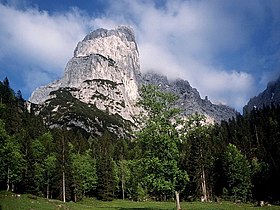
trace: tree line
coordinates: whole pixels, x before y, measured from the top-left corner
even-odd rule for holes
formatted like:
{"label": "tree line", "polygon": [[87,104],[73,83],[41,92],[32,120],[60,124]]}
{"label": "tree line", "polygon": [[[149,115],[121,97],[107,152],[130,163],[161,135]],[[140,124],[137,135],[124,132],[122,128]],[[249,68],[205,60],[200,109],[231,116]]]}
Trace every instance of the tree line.
{"label": "tree line", "polygon": [[105,132],[102,136],[86,135],[78,129],[69,130],[63,127],[52,129],[46,127],[41,117],[27,111],[24,100],[20,92],[15,93],[10,86],[7,77],[0,84],[0,189],[23,193],[28,193],[49,198],[60,199],[64,201],[78,201],[87,196],[92,196],[102,200],[127,199],[142,201],[147,199],[160,200],[176,200],[179,209],[179,200],[195,200],[210,201],[222,199],[237,201],[246,201],[263,200],[276,203],[280,201],[278,190],[280,186],[279,176],[280,156],[280,131],[279,127],[280,119],[280,110],[279,106],[262,107],[218,124],[210,125],[206,123],[206,117],[197,113],[183,120],[180,114],[181,110],[175,107],[177,97],[170,93],[164,93],[154,86],[143,86],[140,93],[142,97],[137,104],[147,111],[139,116],[139,128],[137,132],[133,133],[134,139],[121,139],[109,132]]}

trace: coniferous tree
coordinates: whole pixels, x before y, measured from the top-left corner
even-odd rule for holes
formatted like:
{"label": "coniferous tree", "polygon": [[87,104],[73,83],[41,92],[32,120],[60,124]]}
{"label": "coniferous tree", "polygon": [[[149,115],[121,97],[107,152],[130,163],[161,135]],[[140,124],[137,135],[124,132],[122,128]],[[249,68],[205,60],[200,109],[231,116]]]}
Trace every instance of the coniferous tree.
{"label": "coniferous tree", "polygon": [[33,194],[42,195],[44,190],[44,163],[46,155],[46,152],[44,147],[42,143],[39,139],[36,139],[32,141],[31,147],[33,159],[32,161],[33,169],[34,170],[33,173],[31,172],[33,176],[34,188]]}
{"label": "coniferous tree", "polygon": [[114,199],[115,181],[115,171],[113,159],[113,151],[112,138],[108,132],[106,132],[103,136],[99,138],[95,144],[95,151],[97,159],[97,169],[96,167],[97,173],[97,198],[101,200],[107,200],[109,201]]}
{"label": "coniferous tree", "polygon": [[0,84],[0,103],[7,104],[12,103],[10,102],[14,101],[14,92],[10,86],[9,81],[7,77],[5,77],[5,79]]}
{"label": "coniferous tree", "polygon": [[56,155],[57,155],[56,159],[58,160],[57,169],[57,178],[59,189],[59,198],[64,202],[71,200],[71,192],[70,188],[71,182],[71,169],[70,171],[71,162],[69,150],[70,137],[71,133],[70,133],[64,128],[60,129],[56,129],[52,130],[52,135],[53,135],[56,146]]}
{"label": "coniferous tree", "polygon": [[[196,130],[194,125],[186,137],[181,139],[183,133],[178,130],[175,131],[177,110],[170,105],[172,97],[168,98],[166,94],[147,88],[148,93],[141,104],[148,112],[149,118],[137,137],[137,141],[123,141],[107,134],[97,139],[87,140],[87,134],[76,130],[56,129],[52,130],[53,136],[46,129],[40,116],[36,116],[26,110],[23,97],[19,90],[16,94],[10,86],[9,80],[5,78],[0,84],[0,170],[0,185],[1,189],[15,190],[22,193],[26,192],[38,195],[45,194],[47,198],[75,199],[75,195],[80,199],[85,194],[90,195],[95,188],[93,167],[96,163],[97,188],[96,192],[100,199],[109,200],[114,197],[136,199],[140,200],[148,195],[158,199],[170,198],[174,196],[172,190],[182,191],[179,186],[185,187],[186,175],[180,172],[185,170],[189,171],[190,181],[185,192],[185,196],[216,195],[221,196],[224,187],[231,199],[249,198],[252,191],[252,198],[258,200],[267,200],[273,203],[280,200],[279,192],[280,184],[280,143],[280,106],[272,104],[235,117],[226,122],[208,127],[201,123]],[[69,149],[70,141],[75,149],[72,153]],[[91,155],[87,155],[90,147],[92,150]],[[202,189],[206,187],[206,194]],[[140,118],[146,118],[145,114]]]}
{"label": "coniferous tree", "polygon": [[[213,145],[210,133],[211,131],[211,126],[207,124],[205,116],[196,113],[188,118],[186,123],[184,143],[189,147],[188,151],[184,151],[189,154],[186,161],[187,162],[186,167],[189,172],[190,180],[189,186],[192,191],[197,195],[201,195],[201,199],[208,202],[210,194],[209,190],[210,186],[211,172],[214,163],[213,150]],[[198,192],[197,189],[201,189]]]}

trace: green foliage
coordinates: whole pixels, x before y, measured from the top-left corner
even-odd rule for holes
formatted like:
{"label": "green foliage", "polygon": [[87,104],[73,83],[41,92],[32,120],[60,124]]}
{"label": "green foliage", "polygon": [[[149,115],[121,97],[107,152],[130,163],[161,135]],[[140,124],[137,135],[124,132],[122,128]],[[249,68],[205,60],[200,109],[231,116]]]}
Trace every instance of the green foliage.
{"label": "green foliage", "polygon": [[0,156],[1,157],[0,166],[1,171],[0,180],[5,181],[6,181],[7,185],[7,189],[9,189],[22,180],[22,176],[21,175],[23,171],[25,162],[23,158],[23,155],[20,150],[20,146],[17,140],[13,137],[9,136],[6,132],[4,128],[4,123],[0,120]]}
{"label": "green foliage", "polygon": [[147,190],[143,188],[140,182],[141,178],[141,170],[139,165],[139,161],[136,159],[134,160],[122,161],[123,166],[121,166],[125,169],[120,169],[120,176],[119,180],[121,181],[121,176],[124,175],[125,187],[125,193],[126,197],[130,199],[130,200],[141,201],[145,200],[147,197]]}
{"label": "green foliage", "polygon": [[116,88],[118,84],[115,82],[110,80],[102,79],[92,79],[94,80],[89,80],[83,81],[88,84],[95,83],[97,83],[98,86],[104,86],[104,85],[111,88],[112,89],[116,89]]}
{"label": "green foliage", "polygon": [[71,156],[71,168],[73,183],[74,190],[75,196],[79,199],[83,198],[84,195],[91,190],[93,190],[96,188],[97,182],[96,166],[96,162],[90,155],[90,150],[88,150],[83,154],[79,154],[72,153]]}
{"label": "green foliage", "polygon": [[165,119],[168,120],[174,117],[181,111],[173,106],[178,98],[179,97],[171,93],[165,92],[161,92],[156,86],[152,85],[145,85],[147,86],[142,86],[140,92],[141,99],[139,100],[138,105],[142,107],[147,111],[150,118],[159,118],[163,120]]}
{"label": "green foliage", "polygon": [[57,159],[55,154],[53,153],[49,153],[51,154],[48,154],[45,160],[43,165],[44,171],[44,176],[46,197],[48,198],[51,197],[50,194],[55,188],[55,184],[56,184],[55,180],[57,171],[56,172]]}
{"label": "green foliage", "polygon": [[[279,166],[280,162],[280,146],[279,142],[280,134],[280,106],[271,105],[270,107],[264,107],[261,109],[254,109],[252,112],[237,116],[236,119],[232,119],[228,122],[222,122],[218,132],[220,140],[226,144],[231,143],[236,146],[252,165],[252,175],[251,179],[253,186],[252,195],[254,199],[259,200],[279,201],[280,197],[278,192],[280,187],[280,181],[278,177],[280,176]],[[253,162],[257,160],[257,165]]]}
{"label": "green foliage", "polygon": [[3,81],[2,83],[0,80],[0,103],[6,104],[11,102],[15,100],[14,92],[10,86],[8,78],[6,77]]}
{"label": "green foliage", "polygon": [[236,147],[235,145],[231,144],[229,144],[225,152],[224,166],[227,178],[229,194],[235,200],[240,200],[245,201],[249,198],[251,197],[251,191],[252,187],[251,180],[251,174],[249,162],[247,160]]}
{"label": "green foliage", "polygon": [[64,194],[62,193],[65,193],[65,197],[66,201],[70,201],[71,199],[71,163],[70,144],[73,136],[73,133],[70,131],[68,131],[64,128],[60,129],[54,129],[52,130],[52,134],[54,137],[55,145],[56,143],[55,152],[57,161],[56,170],[57,189],[59,193],[59,198],[64,201]]}
{"label": "green foliage", "polygon": [[109,200],[113,200],[114,198],[115,183],[116,173],[115,164],[113,158],[113,151],[112,138],[109,133],[106,132],[103,136],[98,139],[96,139],[95,146],[94,155],[96,155],[97,165],[97,177],[98,181],[97,188],[97,198],[104,201]]}
{"label": "green foliage", "polygon": [[[238,116],[225,122],[211,126],[205,124],[205,117],[198,114],[189,117],[185,125],[180,120],[180,111],[174,105],[177,97],[168,93],[160,92],[156,86],[143,86],[140,93],[142,98],[137,104],[147,111],[138,117],[138,121],[143,120],[135,139],[120,139],[105,130],[111,127],[128,128],[130,124],[117,115],[111,115],[85,103],[78,101],[70,94],[69,89],[61,89],[51,93],[56,96],[42,111],[47,125],[54,124],[62,125],[63,129],[53,129],[50,133],[44,125],[41,117],[27,111],[20,90],[16,94],[11,88],[7,78],[0,85],[0,188],[5,190],[8,182],[9,187],[17,192],[26,192],[51,198],[62,198],[62,171],[65,175],[66,193],[67,200],[87,200],[84,195],[96,196],[102,200],[111,200],[115,198],[125,198],[141,201],[149,198],[159,200],[173,198],[174,190],[180,191],[181,197],[196,199],[201,196],[201,176],[204,171],[207,188],[211,199],[224,195],[228,198],[246,200],[253,199],[279,203],[280,173],[279,167],[280,163],[280,107],[273,105]],[[66,129],[64,125],[74,119],[81,120],[88,126],[93,126],[97,128],[98,132],[89,138],[87,134],[78,129]],[[117,84],[102,80],[96,82],[102,85],[107,85],[113,89]],[[59,105],[59,110],[55,113],[51,111]],[[94,120],[102,120],[103,127]],[[96,139],[97,133],[102,135]]]}
{"label": "green foliage", "polygon": [[51,134],[52,133],[47,132],[31,142],[31,149],[32,153],[31,157],[33,173],[34,193],[38,195],[42,195],[46,190],[46,184],[48,187],[53,183],[53,179],[54,173],[55,175],[54,170],[56,166],[56,158],[52,151],[53,151],[53,138]]}
{"label": "green foliage", "polygon": [[[109,127],[115,126],[119,128],[123,128],[127,135],[130,130],[131,122],[123,119],[120,115],[116,114],[110,114],[97,108],[95,105],[89,105],[73,97],[67,88],[60,88],[59,90],[49,93],[54,96],[56,96],[49,101],[48,105],[43,107],[40,113],[43,116],[45,116],[49,125],[55,124],[60,125],[68,125],[70,128],[72,124],[71,122],[73,119],[82,122],[87,127],[96,129],[98,133],[110,132],[108,128]],[[52,110],[57,107],[59,107],[57,111],[52,115]],[[94,136],[98,134],[93,133]],[[97,118],[100,122],[96,120]]]}
{"label": "green foliage", "polygon": [[202,195],[207,196],[210,194],[203,191],[202,184],[205,184],[206,190],[211,187],[211,183],[215,158],[214,156],[215,152],[215,144],[211,138],[212,126],[206,123],[206,117],[197,113],[189,117],[182,128],[182,134],[181,138],[183,142],[182,153],[184,154],[181,159],[181,163],[186,169],[189,173],[190,181],[187,188],[188,192],[192,192],[198,197]]}
{"label": "green foliage", "polygon": [[[177,188],[177,186],[184,186],[188,178],[185,172],[180,169],[178,164],[180,152],[179,151],[179,146],[180,142],[179,135],[176,129],[177,124],[176,121],[176,117],[179,112],[179,110],[173,107],[177,97],[169,93],[160,92],[155,86],[149,85],[147,86],[143,86],[141,90],[141,98],[138,104],[144,108],[148,113],[148,117],[145,122],[145,126],[137,135],[141,151],[140,158],[138,162],[138,165],[141,176],[141,184],[143,189],[147,189],[147,191],[151,196],[155,196],[159,199],[164,199],[173,197],[173,193]],[[177,177],[181,177],[184,173],[184,179],[180,179],[181,183],[177,183]],[[143,115],[143,120],[145,115]]]}
{"label": "green foliage", "polygon": [[115,177],[116,183],[116,190],[118,190],[121,195],[122,193],[122,198],[124,199],[126,195],[125,194],[126,191],[129,186],[128,184],[130,179],[131,179],[132,173],[131,175],[131,170],[130,165],[131,167],[130,161],[122,159],[120,160],[118,160],[115,165],[116,175],[116,179]]}

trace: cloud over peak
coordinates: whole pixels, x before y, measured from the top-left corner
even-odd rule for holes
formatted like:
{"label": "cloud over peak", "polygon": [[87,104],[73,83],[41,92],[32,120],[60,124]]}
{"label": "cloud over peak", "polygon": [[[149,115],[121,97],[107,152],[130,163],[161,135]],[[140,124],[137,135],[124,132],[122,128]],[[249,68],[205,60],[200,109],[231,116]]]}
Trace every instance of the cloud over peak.
{"label": "cloud over peak", "polygon": [[[89,16],[89,11],[82,11],[78,8],[72,7],[68,11],[54,12],[44,11],[34,7],[21,8],[0,4],[0,12],[2,17],[0,21],[0,62],[16,59],[22,66],[23,72],[22,76],[26,81],[26,85],[31,89],[48,82],[61,75],[67,62],[71,57],[76,44],[92,29],[101,28],[113,28],[119,25],[129,25],[134,28],[138,42],[142,72],[152,70],[165,74],[171,78],[181,77],[189,81],[192,86],[197,88],[203,97],[206,95],[214,102],[227,104],[241,111],[242,107],[264,84],[266,80],[279,71],[280,57],[279,43],[280,25],[280,5],[277,0],[260,1],[256,0],[241,1],[226,1],[218,0],[210,1],[178,0],[172,1],[122,0],[118,1],[108,0],[104,12],[97,15]],[[35,77],[42,78],[36,82],[30,83]]]}

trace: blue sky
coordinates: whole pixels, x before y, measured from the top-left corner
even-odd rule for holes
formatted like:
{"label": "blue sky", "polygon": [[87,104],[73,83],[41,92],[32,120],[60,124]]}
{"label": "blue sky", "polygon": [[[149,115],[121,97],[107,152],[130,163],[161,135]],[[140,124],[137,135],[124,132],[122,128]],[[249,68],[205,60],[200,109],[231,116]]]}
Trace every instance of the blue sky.
{"label": "blue sky", "polygon": [[0,0],[0,80],[7,75],[14,90],[20,90],[27,99],[35,88],[62,77],[67,62],[73,56],[73,52],[78,42],[89,32],[100,27],[110,29],[120,25],[128,25],[134,28],[139,49],[141,70],[143,72],[151,70],[165,74],[171,79],[178,77],[188,80],[193,87],[197,88],[202,97],[207,96],[212,102],[226,104],[235,108],[240,111],[250,98],[266,88],[268,82],[277,78],[280,73],[280,0],[171,0],[47,0]]}

